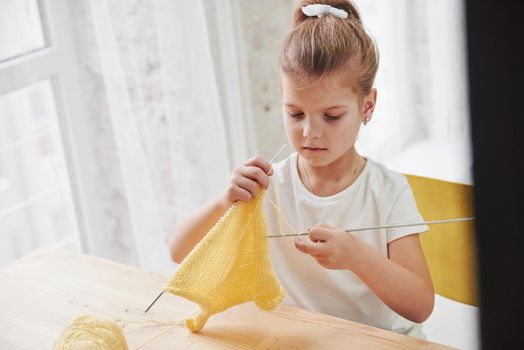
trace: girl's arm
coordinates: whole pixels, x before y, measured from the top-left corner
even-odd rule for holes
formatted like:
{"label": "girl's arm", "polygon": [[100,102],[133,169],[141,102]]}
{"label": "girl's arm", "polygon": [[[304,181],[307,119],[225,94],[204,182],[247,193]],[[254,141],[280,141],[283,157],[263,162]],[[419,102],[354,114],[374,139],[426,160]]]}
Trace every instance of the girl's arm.
{"label": "girl's arm", "polygon": [[421,323],[431,315],[434,305],[434,291],[431,278],[419,240],[419,234],[412,234],[388,243],[388,251],[389,259],[385,257],[375,248],[361,241],[362,261],[354,266],[354,271],[375,293],[383,302],[400,315],[414,322]]}
{"label": "girl's arm", "polygon": [[256,157],[249,160],[245,163],[234,170],[228,188],[220,196],[204,205],[192,215],[178,224],[169,241],[169,249],[172,260],[176,263],[181,263],[193,248],[218,221],[226,212],[233,203],[237,201],[249,201],[256,197],[261,185],[266,188],[269,184],[269,177],[272,173],[271,166],[266,160],[261,157]]}
{"label": "girl's arm", "polygon": [[207,203],[186,219],[178,224],[169,241],[169,248],[171,257],[174,262],[180,264],[193,248],[218,221],[225,213],[232,204],[224,200],[224,195],[221,196]]}
{"label": "girl's arm", "polygon": [[385,304],[400,315],[414,322],[420,323],[426,320],[432,312],[434,305],[434,291],[429,271],[420,245],[418,233],[400,238],[388,244],[388,259],[380,251],[361,240],[346,232],[322,225],[318,225],[310,229],[310,241],[296,240],[295,245],[298,249],[313,256],[322,266],[332,269],[349,269],[362,279]]}

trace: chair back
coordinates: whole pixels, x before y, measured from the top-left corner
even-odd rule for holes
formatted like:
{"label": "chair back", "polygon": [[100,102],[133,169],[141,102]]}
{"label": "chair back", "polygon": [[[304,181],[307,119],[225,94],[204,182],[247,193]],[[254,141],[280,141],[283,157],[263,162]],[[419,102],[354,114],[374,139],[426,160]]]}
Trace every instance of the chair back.
{"label": "chair back", "polygon": [[[429,231],[419,236],[431,275],[436,293],[447,298],[466,304],[478,306],[476,250],[474,235],[474,225],[471,221],[463,222],[429,225]],[[453,218],[470,217],[474,216],[472,201],[473,186],[424,177],[406,174],[414,194],[419,209],[425,221]]]}

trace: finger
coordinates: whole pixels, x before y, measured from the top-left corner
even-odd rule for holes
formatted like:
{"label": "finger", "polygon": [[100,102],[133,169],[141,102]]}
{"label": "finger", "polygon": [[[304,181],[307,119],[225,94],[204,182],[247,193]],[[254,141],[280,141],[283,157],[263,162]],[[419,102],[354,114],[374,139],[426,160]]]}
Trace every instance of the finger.
{"label": "finger", "polygon": [[321,253],[323,250],[322,243],[314,243],[310,241],[299,238],[298,238],[294,240],[295,246],[296,248],[304,253],[314,256]]}
{"label": "finger", "polygon": [[304,253],[309,254],[309,250],[311,243],[304,242],[304,240],[300,239],[295,239],[294,242],[296,249]]}
{"label": "finger", "polygon": [[319,241],[324,242],[330,240],[333,236],[333,228],[324,227],[317,225],[316,225],[308,229],[308,231],[310,240],[314,242],[318,242]]}
{"label": "finger", "polygon": [[259,188],[259,184],[255,181],[254,181],[249,178],[241,176],[238,176],[234,178],[233,182],[235,186],[245,190],[245,191],[249,192],[252,197],[254,198],[258,194]]}
{"label": "finger", "polygon": [[327,265],[327,261],[323,259],[319,258],[316,259],[316,260],[320,265],[325,266]]}
{"label": "finger", "polygon": [[232,196],[234,201],[239,200],[244,202],[248,202],[252,200],[254,198],[250,192],[240,187],[236,187],[232,189]]}
{"label": "finger", "polygon": [[269,179],[268,175],[264,172],[264,170],[256,166],[244,166],[239,169],[239,173],[243,176],[253,180],[265,188],[267,188],[269,184]]}
{"label": "finger", "polygon": [[245,163],[246,165],[255,166],[260,168],[265,172],[263,173],[268,174],[271,170],[271,165],[267,160],[260,156],[257,156],[250,159]]}

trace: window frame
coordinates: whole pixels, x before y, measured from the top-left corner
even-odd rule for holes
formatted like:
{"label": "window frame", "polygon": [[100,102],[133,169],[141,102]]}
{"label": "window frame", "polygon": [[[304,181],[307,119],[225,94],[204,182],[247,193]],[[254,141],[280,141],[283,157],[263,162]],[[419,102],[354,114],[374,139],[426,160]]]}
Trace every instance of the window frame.
{"label": "window frame", "polygon": [[77,239],[79,248],[86,253],[91,252],[89,239],[90,221],[90,215],[87,203],[94,200],[93,182],[88,179],[93,175],[93,157],[87,141],[86,128],[87,116],[84,110],[79,91],[78,69],[73,35],[74,29],[67,0],[37,0],[45,42],[44,47],[17,55],[0,62],[0,95],[34,84],[43,80],[49,80],[54,94],[59,134],[61,139],[70,186],[73,209],[67,211],[73,216],[69,219],[73,224],[72,238]]}

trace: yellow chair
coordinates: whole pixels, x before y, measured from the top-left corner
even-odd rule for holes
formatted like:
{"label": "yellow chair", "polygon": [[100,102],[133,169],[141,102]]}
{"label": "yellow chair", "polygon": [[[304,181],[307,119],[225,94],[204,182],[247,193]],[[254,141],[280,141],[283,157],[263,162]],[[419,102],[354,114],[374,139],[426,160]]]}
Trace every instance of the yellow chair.
{"label": "yellow chair", "polygon": [[[474,222],[464,222],[430,225],[428,232],[420,235],[420,240],[430,271],[436,293],[447,298],[466,304],[478,306],[476,250],[474,235]],[[474,216],[472,203],[473,195],[473,186],[455,183],[424,177],[405,174],[412,188],[419,209],[425,221]]]}

